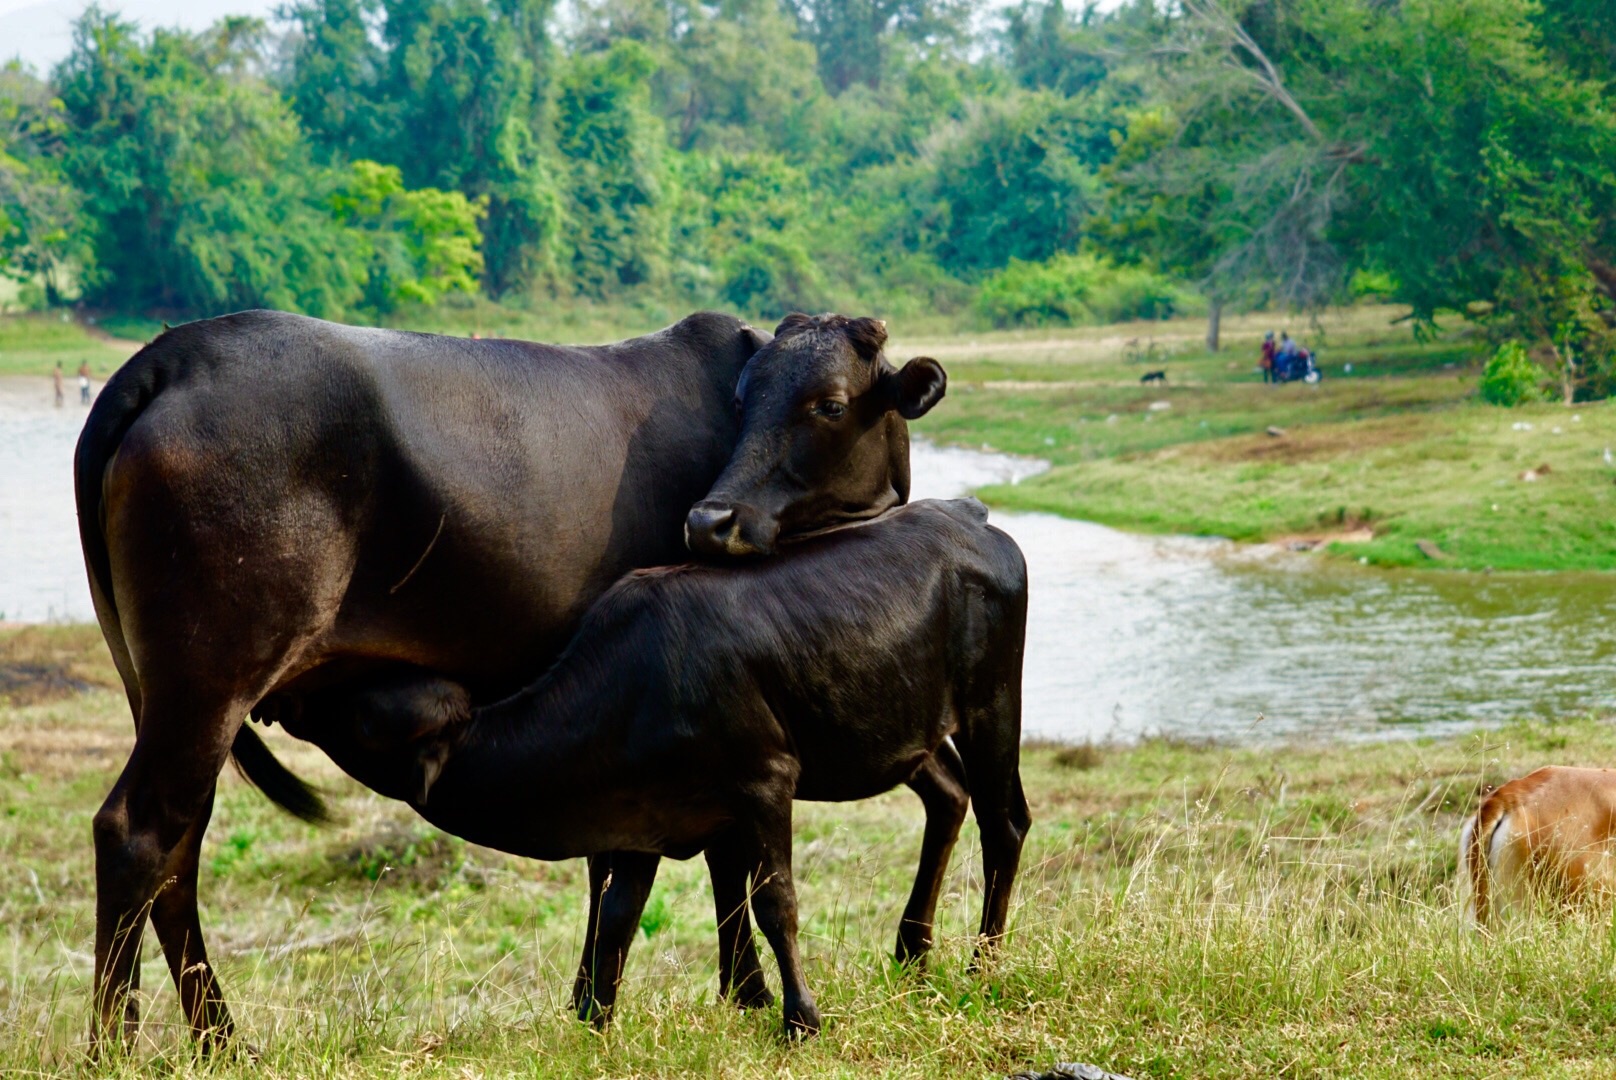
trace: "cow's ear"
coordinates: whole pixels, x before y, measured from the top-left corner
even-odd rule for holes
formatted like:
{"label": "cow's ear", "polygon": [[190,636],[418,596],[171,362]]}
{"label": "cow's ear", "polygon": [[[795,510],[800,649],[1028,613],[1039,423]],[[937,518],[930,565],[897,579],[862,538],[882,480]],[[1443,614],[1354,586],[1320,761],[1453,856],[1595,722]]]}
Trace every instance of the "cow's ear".
{"label": "cow's ear", "polygon": [[801,312],[792,312],[783,318],[774,331],[774,336],[778,337],[788,333],[802,330],[812,326],[814,322],[813,317]]}
{"label": "cow's ear", "polygon": [[885,321],[869,317],[861,317],[849,321],[846,325],[846,333],[856,353],[865,361],[872,362],[879,356],[887,338],[887,330]]}
{"label": "cow's ear", "polygon": [[945,394],[947,378],[944,369],[936,360],[928,357],[918,357],[911,360],[901,369],[884,373],[880,381],[891,407],[907,420],[914,420],[926,414]]}
{"label": "cow's ear", "polygon": [[773,335],[768,332],[745,324],[742,328],[743,338],[747,344],[748,355],[754,355],[773,340]]}

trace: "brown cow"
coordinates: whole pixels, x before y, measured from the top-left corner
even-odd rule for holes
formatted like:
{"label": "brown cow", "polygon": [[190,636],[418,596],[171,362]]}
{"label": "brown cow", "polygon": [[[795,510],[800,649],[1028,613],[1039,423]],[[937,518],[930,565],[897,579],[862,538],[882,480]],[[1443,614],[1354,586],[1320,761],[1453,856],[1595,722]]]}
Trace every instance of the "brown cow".
{"label": "brown cow", "polygon": [[1460,842],[1461,878],[1470,886],[1468,913],[1478,926],[1488,926],[1502,906],[1526,907],[1539,902],[1560,908],[1590,897],[1616,895],[1616,770],[1607,769],[1549,766],[1507,783],[1488,795],[1462,829]]}

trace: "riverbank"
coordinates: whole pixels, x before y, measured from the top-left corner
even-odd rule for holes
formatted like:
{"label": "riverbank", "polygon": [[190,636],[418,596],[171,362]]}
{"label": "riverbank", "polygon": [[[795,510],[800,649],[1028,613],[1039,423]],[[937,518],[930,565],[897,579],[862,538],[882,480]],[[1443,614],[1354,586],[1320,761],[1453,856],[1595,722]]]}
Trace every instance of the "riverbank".
{"label": "riverbank", "polygon": [[[343,778],[317,752],[268,732],[285,762],[330,790],[344,821],[324,831],[291,821],[226,769],[202,861],[203,919],[226,990],[261,1061],[210,1064],[209,1076],[607,1076],[990,1077],[1057,1060],[1091,1060],[1135,1077],[1604,1077],[1616,1068],[1616,959],[1604,919],[1529,924],[1485,940],[1462,930],[1453,890],[1458,824],[1484,786],[1548,762],[1606,764],[1616,759],[1616,725],[1587,718],[1445,739],[1354,746],[1298,742],[1275,751],[1152,739],[1132,747],[1031,745],[1023,761],[1034,820],[1005,953],[982,977],[965,971],[981,897],[975,827],[967,825],[946,886],[933,974],[921,978],[894,971],[886,957],[919,848],[922,813],[907,791],[852,805],[799,804],[796,837],[806,965],[830,1024],[816,1044],[790,1049],[777,1041],[778,1010],[745,1017],[715,1003],[714,918],[702,860],[665,864],[636,940],[617,1027],[601,1038],[564,1016],[586,903],[583,864],[518,861],[444,836]],[[121,767],[131,740],[128,714],[93,626],[0,631],[0,671],[34,670],[27,687],[0,683],[0,901],[8,932],[0,940],[0,1059],[9,1073],[80,1076],[93,929],[90,818]],[[149,940],[143,972],[150,1022],[136,1061],[88,1071],[128,1077],[192,1066],[166,969]]]}
{"label": "riverbank", "polygon": [[[1005,509],[1046,511],[1138,532],[1206,535],[1315,548],[1380,565],[1463,569],[1616,570],[1616,458],[1616,410],[1608,403],[1497,409],[1476,398],[1483,344],[1460,333],[1422,343],[1391,323],[1397,312],[1375,307],[1344,313],[1321,334],[1322,384],[1263,385],[1255,369],[1256,328],[1242,324],[1231,348],[1213,355],[1168,334],[1175,351],[1144,352],[1139,339],[983,338],[968,343],[907,341],[899,355],[942,352],[951,377],[948,398],[915,427],[938,442],[1034,456],[1052,462],[1052,470],[1017,484],[985,488],[981,497]],[[1145,370],[1167,370],[1166,385],[1140,385]]]}

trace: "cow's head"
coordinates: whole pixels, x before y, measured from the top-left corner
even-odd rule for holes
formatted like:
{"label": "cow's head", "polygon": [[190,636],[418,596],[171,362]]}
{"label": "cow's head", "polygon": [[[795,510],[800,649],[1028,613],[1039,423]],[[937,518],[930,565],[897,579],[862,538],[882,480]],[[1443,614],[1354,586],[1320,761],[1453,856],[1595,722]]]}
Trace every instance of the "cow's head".
{"label": "cow's head", "polygon": [[698,555],[735,556],[772,553],[778,538],[874,516],[906,501],[909,493],[908,420],[921,417],[944,396],[947,375],[934,359],[918,357],[896,370],[882,357],[886,325],[877,319],[792,314],[781,322],[772,341],[760,348],[743,370],[734,396],[742,431],[733,458],[706,498],[694,505],[686,520],[686,542]]}

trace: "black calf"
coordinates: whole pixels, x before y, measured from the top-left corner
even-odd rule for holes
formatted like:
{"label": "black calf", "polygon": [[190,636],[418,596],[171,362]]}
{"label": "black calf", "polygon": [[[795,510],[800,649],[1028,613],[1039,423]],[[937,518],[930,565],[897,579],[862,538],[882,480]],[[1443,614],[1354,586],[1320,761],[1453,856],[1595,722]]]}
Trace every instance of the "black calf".
{"label": "black calf", "polygon": [[[915,503],[876,520],[792,545],[779,558],[725,569],[691,566],[632,572],[597,601],[559,662],[533,686],[498,704],[444,719],[454,690],[430,677],[380,688],[358,705],[364,741],[326,719],[305,727],[338,763],[378,790],[398,793],[431,821],[476,843],[546,860],[613,853],[593,862],[589,946],[574,992],[581,1014],[603,1021],[610,1012],[633,933],[662,855],[684,858],[706,851],[718,907],[721,989],[749,1004],[768,1000],[746,916],[747,898],[780,964],[788,1033],[812,1033],[821,1023],[797,953],[791,842],[792,799],[843,801],[866,798],[908,782],[929,809],[924,855],[898,940],[899,957],[919,957],[929,945],[936,897],[969,792],[981,831],[986,887],[978,951],[1001,937],[1029,819],[1019,777],[1020,687],[1026,600],[1025,566],[1012,540],[989,525],[979,502]],[[306,705],[339,715],[355,706],[346,694]]]}

